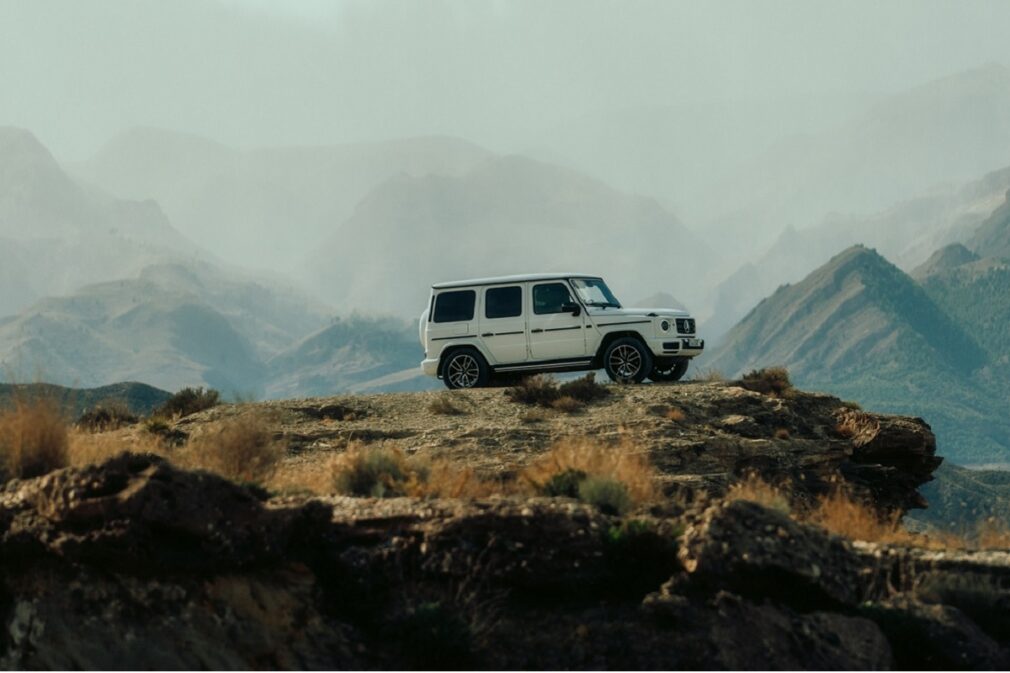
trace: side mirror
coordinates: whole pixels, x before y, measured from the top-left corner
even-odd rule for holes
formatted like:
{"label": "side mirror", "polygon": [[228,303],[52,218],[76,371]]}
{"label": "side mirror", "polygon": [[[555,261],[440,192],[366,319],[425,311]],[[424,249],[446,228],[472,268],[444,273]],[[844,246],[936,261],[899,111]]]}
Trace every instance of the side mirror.
{"label": "side mirror", "polygon": [[581,308],[578,304],[571,302],[567,302],[561,305],[561,311],[566,313],[570,313],[574,316],[579,316],[581,313]]}

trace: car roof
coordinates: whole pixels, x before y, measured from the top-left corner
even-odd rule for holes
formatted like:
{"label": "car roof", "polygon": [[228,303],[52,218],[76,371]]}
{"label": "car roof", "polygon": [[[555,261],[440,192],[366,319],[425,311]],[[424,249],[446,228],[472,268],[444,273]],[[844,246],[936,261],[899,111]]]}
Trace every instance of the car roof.
{"label": "car roof", "polygon": [[432,289],[502,284],[546,280],[558,280],[576,277],[587,278],[601,278],[598,274],[576,273],[534,273],[505,276],[491,277],[452,281],[440,282],[432,285]]}

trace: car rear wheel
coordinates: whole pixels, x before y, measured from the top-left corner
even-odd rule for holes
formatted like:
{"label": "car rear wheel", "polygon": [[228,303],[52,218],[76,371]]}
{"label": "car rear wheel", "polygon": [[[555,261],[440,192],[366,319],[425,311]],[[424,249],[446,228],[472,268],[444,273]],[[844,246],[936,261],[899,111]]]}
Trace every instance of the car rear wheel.
{"label": "car rear wheel", "polygon": [[479,353],[471,349],[461,349],[448,354],[443,366],[442,379],[448,389],[460,389],[480,387],[487,385],[489,378],[490,370],[488,364]]}
{"label": "car rear wheel", "polygon": [[649,379],[655,382],[670,382],[680,380],[688,370],[689,362],[688,358],[683,358],[664,364],[656,363],[649,375]]}
{"label": "car rear wheel", "polygon": [[620,383],[639,383],[653,370],[653,362],[652,355],[640,340],[632,337],[625,337],[616,340],[605,350],[603,361],[604,367],[611,380]]}

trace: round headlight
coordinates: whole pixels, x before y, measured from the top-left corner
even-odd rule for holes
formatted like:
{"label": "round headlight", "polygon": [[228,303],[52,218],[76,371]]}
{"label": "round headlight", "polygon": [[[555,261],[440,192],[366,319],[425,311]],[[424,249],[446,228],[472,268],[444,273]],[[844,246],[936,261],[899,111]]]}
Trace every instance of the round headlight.
{"label": "round headlight", "polygon": [[663,320],[660,324],[660,326],[661,330],[665,332],[669,330],[670,326],[670,325],[669,321],[665,320]]}

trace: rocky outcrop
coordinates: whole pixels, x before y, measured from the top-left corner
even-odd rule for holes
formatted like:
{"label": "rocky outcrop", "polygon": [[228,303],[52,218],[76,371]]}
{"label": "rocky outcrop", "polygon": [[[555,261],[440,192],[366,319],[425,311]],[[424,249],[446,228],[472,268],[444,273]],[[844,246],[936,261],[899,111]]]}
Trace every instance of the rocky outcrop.
{"label": "rocky outcrop", "polygon": [[0,495],[0,613],[4,618],[0,663],[4,668],[580,668],[832,668],[865,669],[932,666],[982,668],[1006,666],[1009,635],[1003,615],[1010,558],[1001,553],[950,553],[850,543],[752,502],[712,502],[673,518],[645,513],[624,521],[568,499],[497,498],[472,501],[446,500],[261,497],[212,475],[181,471],[154,456],[122,456],[95,467],[62,470],[38,479],[9,483]]}
{"label": "rocky outcrop", "polygon": [[500,389],[453,391],[453,403],[463,413],[442,416],[428,409],[442,393],[404,393],[283,401],[217,408],[184,419],[173,428],[180,433],[197,433],[204,424],[238,413],[261,412],[291,446],[294,461],[310,461],[318,454],[341,449],[351,442],[395,441],[410,453],[445,457],[484,476],[497,478],[514,473],[560,439],[569,438],[628,443],[647,452],[659,472],[661,485],[669,494],[689,490],[717,496],[747,473],[756,472],[772,483],[785,484],[797,500],[808,503],[843,483],[883,509],[905,509],[925,505],[917,491],[941,462],[931,428],[920,419],[860,412],[833,396],[792,390],[783,398],[760,394],[729,383],[686,383],[674,385],[608,386],[612,394],[575,414],[547,410],[531,421],[528,407],[509,400]]}

